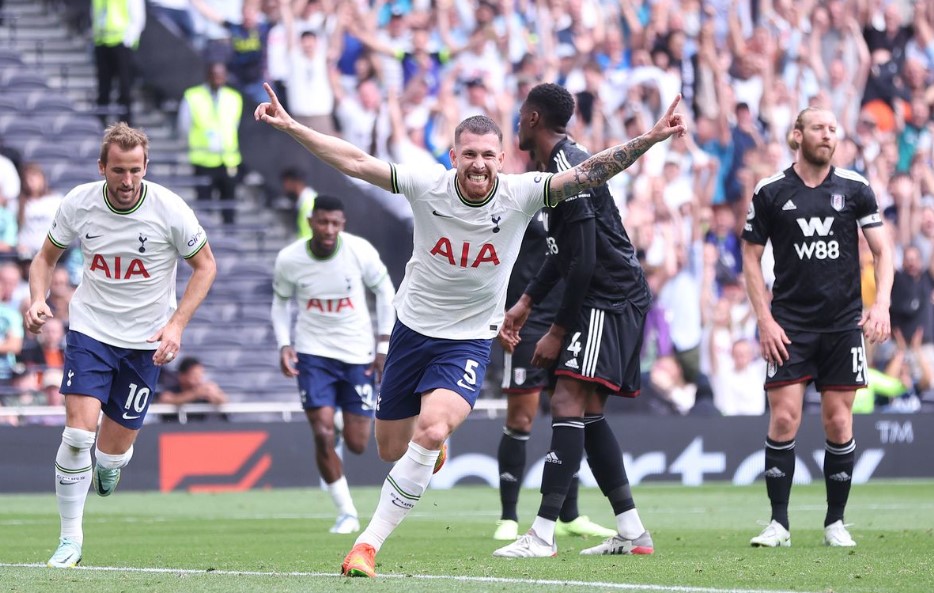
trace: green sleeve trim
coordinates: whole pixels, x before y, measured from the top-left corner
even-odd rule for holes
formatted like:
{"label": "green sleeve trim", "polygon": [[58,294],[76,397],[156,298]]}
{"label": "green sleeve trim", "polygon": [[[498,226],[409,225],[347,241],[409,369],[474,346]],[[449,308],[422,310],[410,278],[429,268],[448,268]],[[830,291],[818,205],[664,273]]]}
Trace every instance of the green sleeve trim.
{"label": "green sleeve trim", "polygon": [[198,246],[193,252],[188,255],[184,256],[184,259],[187,260],[193,257],[206,245],[207,241],[207,237],[205,236],[202,240],[200,244]]}
{"label": "green sleeve trim", "polygon": [[47,236],[51,243],[55,246],[60,249],[67,249],[68,246],[62,244],[57,241],[52,237],[51,233],[50,232]]}
{"label": "green sleeve trim", "polygon": [[390,184],[391,192],[395,194],[401,193],[398,184],[397,173],[395,164],[389,162],[390,168]]}

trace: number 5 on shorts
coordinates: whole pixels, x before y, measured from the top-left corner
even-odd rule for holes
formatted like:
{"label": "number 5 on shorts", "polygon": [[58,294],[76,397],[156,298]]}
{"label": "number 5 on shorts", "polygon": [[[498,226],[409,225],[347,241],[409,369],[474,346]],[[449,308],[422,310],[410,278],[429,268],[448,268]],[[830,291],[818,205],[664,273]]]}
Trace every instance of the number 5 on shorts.
{"label": "number 5 on shorts", "polygon": [[475,390],[477,380],[476,369],[479,365],[477,361],[470,359],[468,359],[465,364],[465,372],[462,378],[457,383],[458,386],[471,391]]}

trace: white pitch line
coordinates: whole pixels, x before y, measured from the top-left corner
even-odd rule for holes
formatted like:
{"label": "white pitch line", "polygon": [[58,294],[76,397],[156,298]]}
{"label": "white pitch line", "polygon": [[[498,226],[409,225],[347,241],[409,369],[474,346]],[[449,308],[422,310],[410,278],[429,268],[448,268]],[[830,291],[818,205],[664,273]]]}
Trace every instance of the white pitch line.
{"label": "white pitch line", "polygon": [[[767,589],[747,589],[680,586],[567,580],[521,579],[494,577],[453,576],[439,575],[421,575],[382,573],[377,577],[382,579],[389,578],[507,584],[541,586],[557,586],[608,589],[627,591],[644,591],[660,593],[809,593],[802,591],[790,591]],[[134,567],[79,566],[72,570],[98,572],[126,572],[133,573],[238,576],[287,577],[344,578],[334,573],[299,572],[208,570]],[[30,563],[0,563],[0,568],[47,568],[46,564]]]}

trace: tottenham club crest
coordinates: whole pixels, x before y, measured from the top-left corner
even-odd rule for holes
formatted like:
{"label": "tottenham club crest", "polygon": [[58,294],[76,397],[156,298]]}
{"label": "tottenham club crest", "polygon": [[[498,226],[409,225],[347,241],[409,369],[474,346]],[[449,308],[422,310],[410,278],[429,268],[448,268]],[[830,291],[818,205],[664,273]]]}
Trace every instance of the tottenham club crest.
{"label": "tottenham club crest", "polygon": [[831,205],[834,210],[838,211],[842,211],[845,205],[845,196],[842,194],[831,194]]}
{"label": "tottenham club crest", "polygon": [[777,363],[773,361],[769,361],[767,367],[767,374],[769,378],[774,377],[777,372],[778,368]]}

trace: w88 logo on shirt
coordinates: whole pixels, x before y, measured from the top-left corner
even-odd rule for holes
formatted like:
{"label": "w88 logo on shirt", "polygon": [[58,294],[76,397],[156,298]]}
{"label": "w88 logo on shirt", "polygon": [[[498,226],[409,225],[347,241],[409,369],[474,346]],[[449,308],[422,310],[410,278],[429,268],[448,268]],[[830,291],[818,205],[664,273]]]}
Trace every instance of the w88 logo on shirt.
{"label": "w88 logo on shirt", "polygon": [[837,259],[840,254],[839,243],[835,240],[828,238],[833,236],[832,226],[834,221],[833,217],[812,217],[807,219],[801,218],[796,219],[805,241],[795,243],[794,247],[799,259]]}

